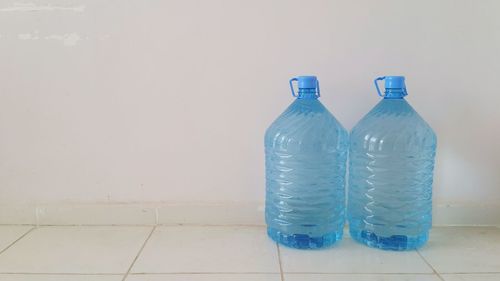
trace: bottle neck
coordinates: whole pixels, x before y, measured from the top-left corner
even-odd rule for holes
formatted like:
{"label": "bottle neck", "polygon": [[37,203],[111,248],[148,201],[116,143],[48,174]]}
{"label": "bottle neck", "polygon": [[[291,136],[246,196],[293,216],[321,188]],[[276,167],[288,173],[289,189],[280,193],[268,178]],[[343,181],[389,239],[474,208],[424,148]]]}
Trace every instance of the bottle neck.
{"label": "bottle neck", "polygon": [[406,89],[400,88],[386,88],[384,95],[384,99],[403,99],[407,94]]}
{"label": "bottle neck", "polygon": [[298,95],[297,99],[316,99],[318,98],[318,94],[316,89],[314,88],[299,88]]}

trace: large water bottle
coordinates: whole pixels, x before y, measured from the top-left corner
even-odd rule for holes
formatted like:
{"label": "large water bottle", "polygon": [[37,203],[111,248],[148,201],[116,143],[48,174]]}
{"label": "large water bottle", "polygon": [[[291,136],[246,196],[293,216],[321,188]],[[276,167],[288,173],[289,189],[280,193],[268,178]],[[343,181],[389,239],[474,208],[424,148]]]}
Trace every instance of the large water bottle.
{"label": "large water bottle", "polygon": [[[348,218],[351,237],[369,246],[389,250],[409,250],[418,248],[426,243],[431,225],[433,168],[436,146],[436,136],[431,128],[408,103],[404,98],[407,94],[404,76],[388,76],[375,79],[375,85],[379,94],[383,99],[352,129],[350,141],[350,156],[348,206]],[[381,94],[377,84],[378,80],[385,80],[385,93]]]}
{"label": "large water bottle", "polygon": [[[318,99],[320,92],[318,81],[315,76],[301,76],[290,80],[292,95],[297,99],[272,123],[265,136],[266,168],[266,217],[268,235],[277,242],[290,247],[304,249],[320,248],[329,246],[342,238],[344,222],[345,194],[345,176],[348,145],[348,133],[334,117],[321,103]],[[298,81],[298,95],[294,94],[293,81]]]}

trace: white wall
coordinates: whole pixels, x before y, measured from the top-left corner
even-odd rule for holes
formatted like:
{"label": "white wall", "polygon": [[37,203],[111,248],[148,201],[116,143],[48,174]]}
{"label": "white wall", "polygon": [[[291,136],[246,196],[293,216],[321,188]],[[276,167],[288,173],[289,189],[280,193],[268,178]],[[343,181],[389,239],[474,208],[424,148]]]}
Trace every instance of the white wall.
{"label": "white wall", "polygon": [[184,1],[146,1],[56,0],[34,1],[0,0],[0,203],[95,202],[213,202],[264,201],[263,135],[266,128],[292,100],[287,82],[293,75],[316,74],[320,79],[324,103],[349,130],[379,99],[371,82],[377,75],[406,75],[410,102],[437,132],[439,145],[435,178],[435,201],[439,204],[496,204],[500,199],[500,129],[498,123],[500,116],[500,1],[326,1]]}

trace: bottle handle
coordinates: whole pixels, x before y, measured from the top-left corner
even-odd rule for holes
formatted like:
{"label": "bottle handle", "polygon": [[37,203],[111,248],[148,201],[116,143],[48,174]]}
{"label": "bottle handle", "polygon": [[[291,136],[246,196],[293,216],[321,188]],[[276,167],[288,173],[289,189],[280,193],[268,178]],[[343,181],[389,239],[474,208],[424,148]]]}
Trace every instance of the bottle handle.
{"label": "bottle handle", "polygon": [[[295,93],[294,89],[293,84],[294,81],[298,81],[298,78],[295,77],[291,79],[290,80],[289,82],[293,98],[294,97],[298,97],[299,96]],[[315,96],[319,97],[321,96],[320,93],[320,87],[319,82],[320,81],[316,80],[317,84],[316,89],[317,87],[317,95]]]}
{"label": "bottle handle", "polygon": [[293,81],[298,81],[298,78],[295,78],[295,77],[291,79],[290,80],[289,82],[293,98],[294,97],[298,97],[298,95],[296,95],[294,89],[293,85]]}
{"label": "bottle handle", "polygon": [[379,96],[383,97],[386,95],[383,95],[380,91],[378,83],[378,81],[381,81],[385,79],[387,77],[383,76],[381,77],[377,77],[374,81],[375,86]]}

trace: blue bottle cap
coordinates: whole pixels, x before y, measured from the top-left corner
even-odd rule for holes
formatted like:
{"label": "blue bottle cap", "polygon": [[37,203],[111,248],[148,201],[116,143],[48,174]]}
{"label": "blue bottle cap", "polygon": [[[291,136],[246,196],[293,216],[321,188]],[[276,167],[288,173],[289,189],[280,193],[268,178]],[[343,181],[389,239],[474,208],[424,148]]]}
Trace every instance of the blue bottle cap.
{"label": "blue bottle cap", "polygon": [[293,78],[289,81],[293,97],[306,98],[301,96],[296,95],[294,90],[293,83],[295,81],[297,81],[298,87],[300,93],[300,89],[314,89],[316,93],[317,94],[315,94],[311,96],[307,96],[307,98],[314,99],[318,98],[320,95],[320,91],[319,84],[318,80],[316,76],[300,76]]}
{"label": "blue bottle cap", "polygon": [[388,89],[406,89],[405,82],[405,77],[403,76],[386,76],[385,79],[385,88]]}
{"label": "blue bottle cap", "polygon": [[[405,77],[403,76],[382,76],[384,77],[379,77],[374,80],[374,83],[378,92],[379,96],[386,98],[402,98],[407,95],[407,92],[405,82]],[[385,84],[384,85],[385,89],[383,95],[381,92],[378,85],[378,81],[382,81],[380,80],[384,80]]]}
{"label": "blue bottle cap", "polygon": [[315,76],[299,76],[297,77],[298,83],[298,88],[301,89],[313,89],[317,88],[318,84],[317,77]]}

